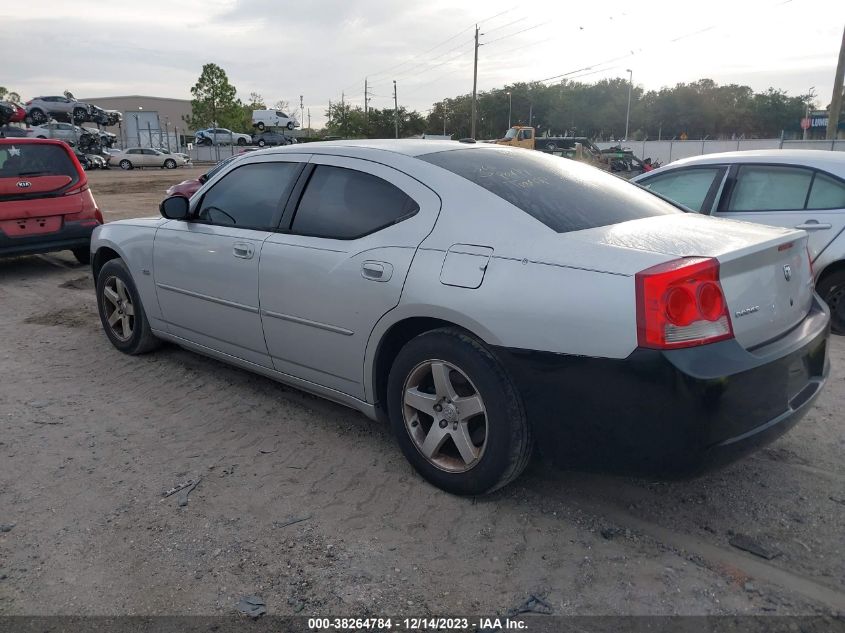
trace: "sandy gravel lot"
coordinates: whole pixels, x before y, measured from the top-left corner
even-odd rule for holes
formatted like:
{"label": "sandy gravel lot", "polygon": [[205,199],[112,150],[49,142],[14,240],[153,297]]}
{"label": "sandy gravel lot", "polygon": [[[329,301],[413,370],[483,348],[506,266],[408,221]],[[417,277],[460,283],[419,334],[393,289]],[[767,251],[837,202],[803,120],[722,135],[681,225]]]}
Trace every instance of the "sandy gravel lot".
{"label": "sandy gravel lot", "polygon": [[[0,614],[230,614],[242,595],[262,596],[270,614],[348,615],[502,613],[534,595],[543,597],[557,614],[809,614],[845,611],[845,337],[831,340],[832,378],[815,408],[793,431],[750,459],[694,481],[670,483],[558,471],[536,461],[516,484],[482,499],[454,498],[424,483],[404,460],[387,429],[349,410],[172,346],[139,358],[116,352],[99,329],[90,271],[63,254],[0,261]],[[91,185],[107,219],[154,214],[167,185],[205,171],[195,170],[93,173]],[[729,545],[734,536],[743,534],[775,554],[770,560]],[[189,479],[200,480],[185,505],[161,492]]]}

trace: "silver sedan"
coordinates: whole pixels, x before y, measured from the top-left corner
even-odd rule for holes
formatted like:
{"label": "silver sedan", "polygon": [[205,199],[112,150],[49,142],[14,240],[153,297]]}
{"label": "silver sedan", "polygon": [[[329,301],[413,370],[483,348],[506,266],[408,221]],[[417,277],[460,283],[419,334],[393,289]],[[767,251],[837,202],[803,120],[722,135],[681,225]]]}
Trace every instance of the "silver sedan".
{"label": "silver sedan", "polygon": [[95,229],[91,247],[98,305],[105,334],[116,348],[128,354],[148,352],[167,341],[309,391],[389,422],[406,457],[426,480],[454,494],[483,494],[509,483],[525,469],[534,448],[562,465],[687,474],[733,460],[783,433],[806,413],[826,382],[829,313],[814,293],[806,233],[688,214],[640,188],[580,163],[521,149],[445,141],[406,140],[314,143],[252,152],[234,160],[210,178],[192,198],[170,197],[160,205],[161,217],[112,222]]}

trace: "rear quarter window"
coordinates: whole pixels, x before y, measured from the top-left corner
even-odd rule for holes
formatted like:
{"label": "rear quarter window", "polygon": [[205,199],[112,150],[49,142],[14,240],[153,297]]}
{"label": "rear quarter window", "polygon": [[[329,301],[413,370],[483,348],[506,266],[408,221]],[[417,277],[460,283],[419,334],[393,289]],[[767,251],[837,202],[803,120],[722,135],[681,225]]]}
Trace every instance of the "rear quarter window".
{"label": "rear quarter window", "polygon": [[593,167],[567,159],[525,149],[509,148],[478,148],[446,151],[419,156],[419,158],[465,178],[512,204],[558,233],[576,231],[654,216],[682,213],[679,209],[638,187]]}

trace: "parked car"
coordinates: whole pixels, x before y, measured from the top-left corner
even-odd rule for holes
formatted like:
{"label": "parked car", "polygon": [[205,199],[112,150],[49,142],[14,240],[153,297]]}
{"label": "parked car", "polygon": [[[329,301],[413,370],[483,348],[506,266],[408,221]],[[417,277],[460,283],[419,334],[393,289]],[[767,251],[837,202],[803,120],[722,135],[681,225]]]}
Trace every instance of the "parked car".
{"label": "parked car", "polygon": [[88,159],[90,165],[88,169],[107,169],[108,167],[106,160],[102,155],[98,154],[86,154],[86,158]]}
{"label": "parked car", "polygon": [[167,197],[177,195],[189,198],[197,191],[211,178],[227,165],[241,156],[238,154],[229,157],[217,163],[214,167],[204,174],[195,179],[188,179],[181,182],[170,187],[166,190]]}
{"label": "parked car", "polygon": [[28,135],[33,138],[46,139],[52,138],[75,144],[80,136],[85,133],[85,129],[69,123],[55,122],[37,126],[31,126],[28,131]]}
{"label": "parked car", "polygon": [[691,215],[627,182],[588,166],[541,153],[492,145],[412,140],[309,143],[307,155],[296,145],[247,154],[223,167],[190,200],[174,195],[161,203],[162,218],[112,222],[96,230],[92,245],[97,302],[105,334],[116,348],[130,355],[150,351],[165,339],[388,420],[406,457],[427,480],[455,494],[481,494],[509,483],[525,468],[534,444],[571,467],[586,455],[659,472],[691,472],[738,457],[786,431],[804,415],[826,382],[829,311],[813,292],[806,233]]}
{"label": "parked car", "polygon": [[88,119],[89,105],[67,96],[41,96],[25,102],[27,118],[32,125],[39,125],[48,122],[51,118],[60,121],[76,123],[82,123]]}
{"label": "parked car", "polygon": [[267,130],[253,135],[252,142],[260,147],[283,145],[288,145],[296,143],[296,139],[279,132]]}
{"label": "parked car", "polygon": [[97,137],[101,145],[106,148],[112,148],[117,141],[117,137],[115,134],[105,131],[90,127],[82,127],[83,130]]}
{"label": "parked car", "polygon": [[2,125],[0,128],[0,137],[27,137],[28,133],[26,129],[19,127],[11,125]]}
{"label": "parked car", "polygon": [[118,166],[122,169],[126,170],[130,170],[136,167],[157,167],[161,168],[174,169],[180,166],[184,166],[187,162],[184,158],[178,155],[172,155],[164,154],[157,150],[149,148],[129,148],[122,150],[111,150],[106,158],[109,166]]}
{"label": "parked car", "polygon": [[19,105],[10,101],[0,101],[0,125],[5,125],[9,123],[19,123],[24,121],[27,112]]}
{"label": "parked car", "polygon": [[818,150],[760,150],[713,154],[681,160],[633,179],[640,185],[678,202],[696,212],[713,216],[805,230],[809,235],[809,244],[818,292],[831,308],[833,332],[845,335],[845,153]]}
{"label": "parked car", "polygon": [[8,256],[41,253],[70,249],[80,263],[88,263],[90,254],[90,236],[95,227],[103,223],[103,218],[88,186],[87,177],[70,147],[62,141],[25,138],[0,138],[0,256]]}
{"label": "parked car", "polygon": [[244,145],[249,145],[252,141],[250,136],[246,134],[237,133],[224,128],[208,128],[208,129],[197,131],[195,135],[197,145],[227,145],[231,144]]}
{"label": "parked car", "polygon": [[252,114],[252,120],[253,126],[262,131],[266,128],[271,127],[278,127],[285,128],[292,130],[300,125],[299,122],[282,111],[278,110],[254,110]]}

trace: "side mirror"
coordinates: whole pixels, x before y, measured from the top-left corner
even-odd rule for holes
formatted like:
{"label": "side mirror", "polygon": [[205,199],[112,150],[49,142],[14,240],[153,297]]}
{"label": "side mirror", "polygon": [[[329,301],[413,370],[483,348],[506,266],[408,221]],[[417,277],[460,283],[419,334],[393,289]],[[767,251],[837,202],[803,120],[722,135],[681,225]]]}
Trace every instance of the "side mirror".
{"label": "side mirror", "polygon": [[189,213],[189,199],[180,195],[175,195],[169,197],[162,201],[159,208],[161,214],[164,218],[176,220],[183,220],[187,218]]}
{"label": "side mirror", "polygon": [[201,184],[205,184],[208,180],[209,179],[208,174],[203,174],[199,176],[198,180]]}

